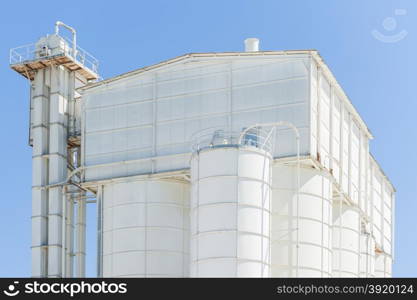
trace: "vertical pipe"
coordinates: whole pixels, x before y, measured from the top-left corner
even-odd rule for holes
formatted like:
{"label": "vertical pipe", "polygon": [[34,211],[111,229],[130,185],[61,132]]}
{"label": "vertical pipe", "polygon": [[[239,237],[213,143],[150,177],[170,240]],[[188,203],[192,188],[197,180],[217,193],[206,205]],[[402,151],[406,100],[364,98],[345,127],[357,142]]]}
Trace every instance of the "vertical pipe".
{"label": "vertical pipe", "polygon": [[75,60],[76,60],[77,47],[76,44],[76,30],[70,26],[63,23],[64,22],[58,21],[55,24],[55,34],[58,35],[59,35],[59,27],[62,26],[66,28],[67,29],[72,32],[73,37],[72,41],[73,51],[73,55],[72,55]]}
{"label": "vertical pipe", "polygon": [[67,246],[66,233],[67,213],[67,186],[64,186],[62,190],[62,216],[63,214],[62,221],[61,229],[62,233],[62,238],[61,259],[61,263],[62,277],[65,278],[66,276],[67,256],[66,257]]}
{"label": "vertical pipe", "polygon": [[[321,201],[321,246],[322,244],[321,251],[321,259],[320,257],[321,263],[321,276],[323,279],[324,275],[324,214],[324,201]],[[321,188],[324,194],[324,191],[325,187],[324,184],[325,182],[322,178],[321,180]]]}
{"label": "vertical pipe", "polygon": [[72,197],[68,200],[67,208],[68,208],[67,212],[66,233],[66,243],[67,247],[66,254],[66,277],[71,278],[73,277],[73,238],[74,234],[73,229],[74,207],[74,201]]}
{"label": "vertical pipe", "polygon": [[[362,215],[360,211],[360,206],[359,208],[359,212],[360,212],[359,216],[358,225],[358,233],[359,231],[358,238],[358,250],[357,257],[358,255],[357,271],[358,277],[360,277],[361,269],[361,234],[361,221]],[[360,197],[359,195],[358,197]],[[359,179],[360,181],[360,178]]]}
{"label": "vertical pipe", "polygon": [[102,266],[103,254],[102,250],[103,246],[103,215],[102,217],[103,209],[103,187],[104,186],[100,185],[97,188],[97,240],[97,277],[102,279],[103,275],[103,270]]}
{"label": "vertical pipe", "polygon": [[29,146],[33,146],[33,135],[32,131],[33,123],[33,101],[34,89],[34,85],[31,83],[33,82],[29,80],[29,86],[30,90],[29,99],[29,118],[28,127],[29,131],[28,138],[28,144]]}
{"label": "vertical pipe", "polygon": [[[269,207],[270,215],[268,226],[268,236],[270,237],[269,244],[269,252],[268,250],[269,259],[268,263],[270,267],[269,266],[269,270],[268,277],[272,277],[272,225],[271,227],[272,221],[272,167],[273,161],[271,161],[271,164],[269,172],[269,179],[268,184],[269,182],[269,187],[271,187],[269,198],[268,207]],[[271,152],[273,156],[275,146],[275,140],[274,136],[276,137],[275,133],[276,129],[277,128],[273,128],[272,131],[274,135],[273,138],[273,144]]]}
{"label": "vertical pipe", "polygon": [[[69,110],[68,131],[70,136],[74,136],[76,134],[75,130],[76,126],[75,121],[76,123],[75,116],[76,105],[75,103],[76,101],[73,93],[68,94],[68,98],[69,106],[68,104]],[[69,74],[70,79],[69,82],[69,90],[71,91],[75,89],[76,74],[74,72]]]}
{"label": "vertical pipe", "polygon": [[394,228],[395,222],[395,196],[394,192],[391,192],[391,221],[391,239],[390,243],[391,249],[391,255],[392,259],[391,264],[392,264],[395,258],[395,226]]}
{"label": "vertical pipe", "polygon": [[339,260],[338,264],[339,270],[339,277],[343,277],[341,276],[342,268],[342,257],[341,253],[342,245],[342,217],[343,219],[342,212],[342,208],[343,198],[340,198],[339,201],[339,250]]}
{"label": "vertical pipe", "polygon": [[[262,192],[262,203],[261,207],[262,211],[261,220],[261,234],[262,238],[261,251],[261,260],[265,262],[269,267],[266,273],[265,270],[265,265],[263,264],[260,265],[261,269],[261,273],[263,277],[270,277],[270,272],[271,268],[270,265],[271,261],[270,260],[270,256],[268,255],[264,258],[266,248],[270,248],[271,242],[270,244],[270,239],[269,230],[266,235],[264,230],[265,226],[265,219],[264,215],[265,207],[265,202],[267,199],[269,204],[272,196],[271,186],[272,178],[271,180],[272,168],[272,161],[267,159],[266,155],[263,159],[264,159],[262,173],[263,173],[262,180],[263,180],[261,192]],[[269,242],[264,246],[265,241],[264,236],[269,236]],[[268,219],[267,217],[267,221],[269,225],[271,218],[270,214]],[[271,206],[269,205],[267,210],[271,213]],[[270,132],[271,133],[274,129],[273,127]],[[266,169],[267,167],[268,173],[266,174]],[[267,138],[269,138],[269,134]],[[266,179],[265,174],[267,177]]]}
{"label": "vertical pipe", "polygon": [[[370,232],[371,230],[371,235],[374,239],[376,243],[376,240],[374,234],[374,171],[372,162],[370,161],[370,193],[371,207],[370,205],[371,212],[370,210],[371,227]],[[375,249],[373,249],[375,256]]]}
{"label": "vertical pipe", "polygon": [[[239,246],[238,248],[239,242],[239,231],[238,233],[239,225],[239,200],[237,202],[237,206],[236,211],[237,209],[236,218],[236,227],[235,246],[236,244],[235,253],[235,257],[238,258],[239,256]],[[237,172],[235,173],[240,174],[240,169],[239,158],[241,151],[240,146],[237,150],[237,154],[236,158],[237,164],[236,163]],[[238,278],[239,276],[239,261],[240,260],[236,259],[235,270],[235,277]],[[237,183],[235,187],[236,195],[237,195],[237,199],[239,199],[239,191],[240,180],[241,179],[237,178]],[[262,256],[263,245],[262,241],[261,244],[261,254]],[[200,166],[199,164],[199,170],[200,168],[201,164]],[[197,196],[200,198],[200,195]]]}
{"label": "vertical pipe", "polygon": [[[86,194],[83,190],[79,189],[74,191],[74,195],[77,201],[77,214],[75,226],[76,246],[75,259],[76,257],[76,277],[80,278],[85,277],[85,259],[86,251],[85,247],[86,225],[86,200],[85,198]],[[71,158],[73,167],[76,169],[79,167],[80,157],[80,148],[72,148],[70,158]]]}
{"label": "vertical pipe", "polygon": [[297,228],[296,235],[296,249],[297,247],[296,254],[297,254],[296,261],[296,277],[298,277],[299,273],[299,203],[300,189],[301,185],[300,176],[300,137],[297,131],[296,133],[297,154],[297,193],[296,197],[297,197],[296,203],[297,201],[296,213],[297,217],[296,218],[296,224]]}
{"label": "vertical pipe", "polygon": [[76,260],[77,269],[76,277],[81,278],[85,277],[85,256],[86,252],[85,247],[86,222],[86,201],[87,200],[83,199],[84,193],[80,193],[80,195],[77,200],[77,219],[76,226],[77,246],[77,250],[75,254]]}
{"label": "vertical pipe", "polygon": [[[333,258],[333,246],[332,248],[333,242],[333,232],[332,234],[333,226],[332,222],[333,218],[333,199],[334,201],[333,194],[333,182],[330,182],[329,187],[329,196],[328,194],[329,200],[328,211],[328,215],[331,216],[328,221],[328,227],[327,226],[328,234],[328,240],[327,244],[329,245],[328,254],[328,265],[327,273],[328,273],[330,278],[332,276]],[[330,223],[331,225],[330,227],[329,225]]]}

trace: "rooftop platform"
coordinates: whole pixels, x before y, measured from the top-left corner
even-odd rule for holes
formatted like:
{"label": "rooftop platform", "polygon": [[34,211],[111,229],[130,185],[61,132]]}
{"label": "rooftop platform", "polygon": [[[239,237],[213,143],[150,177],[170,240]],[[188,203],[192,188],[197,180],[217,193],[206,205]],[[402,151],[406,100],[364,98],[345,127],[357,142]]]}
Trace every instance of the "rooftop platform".
{"label": "rooftop platform", "polygon": [[[89,81],[94,81],[99,79],[98,70],[98,60],[86,51],[79,47],[78,46],[75,52],[72,48],[72,42],[60,36],[63,42],[63,47],[51,49],[39,49],[39,44],[35,43],[14,48],[10,50],[10,67],[17,72],[28,79],[33,80],[36,71],[52,65],[61,65],[72,71],[77,72]],[[75,55],[72,54],[76,52]]]}

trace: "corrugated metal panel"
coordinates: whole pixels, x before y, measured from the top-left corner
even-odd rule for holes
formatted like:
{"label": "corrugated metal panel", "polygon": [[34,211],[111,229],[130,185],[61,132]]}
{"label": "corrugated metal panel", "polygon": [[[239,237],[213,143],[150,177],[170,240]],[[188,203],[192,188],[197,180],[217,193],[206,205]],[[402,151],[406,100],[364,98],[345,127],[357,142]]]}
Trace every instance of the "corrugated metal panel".
{"label": "corrugated metal panel", "polygon": [[[85,162],[87,166],[130,160],[190,152],[190,140],[193,133],[209,127],[223,127],[238,131],[255,123],[278,121],[290,121],[298,127],[301,133],[301,153],[309,153],[308,68],[309,57],[300,58],[260,59],[247,61],[236,60],[188,63],[181,64],[156,72],[148,72],[125,81],[121,80],[105,88],[87,93],[84,97],[86,110],[85,153]],[[87,170],[86,179],[100,179],[113,176],[122,176],[164,170],[173,170],[171,166],[158,159],[157,165],[144,162],[139,167],[129,163],[128,168],[116,165],[98,170]],[[296,154],[296,146],[293,134],[289,129],[281,129],[277,131],[278,145],[273,156],[288,156]],[[176,158],[175,168],[189,168],[187,159]]]}
{"label": "corrugated metal panel", "polygon": [[392,255],[393,241],[393,234],[392,230],[393,218],[392,208],[394,199],[394,192],[392,187],[372,157],[370,161],[371,173],[372,179],[370,183],[372,191],[372,209],[373,235],[374,235],[377,246],[388,256]]}

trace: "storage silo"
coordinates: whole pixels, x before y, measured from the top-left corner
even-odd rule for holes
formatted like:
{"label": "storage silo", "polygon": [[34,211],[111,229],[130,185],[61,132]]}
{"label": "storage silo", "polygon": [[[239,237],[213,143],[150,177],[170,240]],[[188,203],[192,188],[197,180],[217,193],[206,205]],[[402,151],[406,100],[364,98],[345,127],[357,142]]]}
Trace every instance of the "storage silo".
{"label": "storage silo", "polygon": [[392,259],[388,254],[384,253],[377,253],[375,260],[375,277],[384,278],[388,277],[392,277]]}
{"label": "storage silo", "polygon": [[375,243],[374,239],[370,233],[363,230],[360,236],[360,277],[370,278],[371,277],[375,277]]}
{"label": "storage silo", "polygon": [[270,169],[272,157],[266,147],[262,147],[260,136],[248,133],[240,144],[238,140],[239,133],[228,133],[216,131],[197,139],[194,145],[194,151],[191,162],[191,180],[192,184],[191,211],[191,277],[269,277],[270,273]]}
{"label": "storage silo", "polygon": [[323,171],[315,169],[308,164],[300,168],[300,186],[299,197],[297,201],[297,190],[296,166],[294,165],[276,162],[272,169],[273,184],[272,189],[272,224],[271,239],[272,277],[331,277],[332,249],[331,237],[332,207],[331,202],[332,196],[332,185],[329,175]]}
{"label": "storage silo", "polygon": [[359,250],[361,226],[360,221],[360,212],[358,207],[349,204],[341,197],[333,199],[333,227],[332,231],[333,247],[333,277],[359,277],[359,263],[360,255]]}
{"label": "storage silo", "polygon": [[161,180],[146,180],[108,184],[104,186],[103,193],[103,277],[184,277],[188,276],[189,248],[189,215],[188,211],[189,185],[186,181]]}

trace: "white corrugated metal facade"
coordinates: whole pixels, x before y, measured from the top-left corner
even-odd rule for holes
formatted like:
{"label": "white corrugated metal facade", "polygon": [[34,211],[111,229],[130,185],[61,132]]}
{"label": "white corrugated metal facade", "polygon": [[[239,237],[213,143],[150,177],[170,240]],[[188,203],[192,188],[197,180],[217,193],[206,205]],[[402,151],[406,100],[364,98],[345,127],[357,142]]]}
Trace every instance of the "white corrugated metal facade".
{"label": "white corrugated metal facade", "polygon": [[[294,176],[293,159],[297,151],[293,131],[283,127],[276,131],[276,146],[271,154],[275,157],[274,169],[284,172],[272,177],[273,192],[271,213],[271,260],[267,264],[271,269],[269,276],[311,276],[315,277],[346,276],[359,277],[390,276],[392,256],[392,216],[394,189],[369,153],[370,132],[316,51],[283,52],[193,54],[185,56],[92,85],[83,90],[83,160],[86,182],[106,185],[109,179],[123,181],[125,177],[181,171],[188,175],[190,166],[192,138],[195,133],[208,128],[220,128],[238,132],[251,125],[268,122],[287,121],[295,125],[301,133],[301,154],[304,159],[302,175],[307,193],[298,205],[297,216],[292,206],[295,186],[285,186],[285,179]],[[301,220],[296,229],[289,220],[297,218]],[[211,265],[206,274],[217,276]],[[281,230],[288,230],[286,238],[279,235]],[[296,250],[294,228],[297,232],[297,245],[301,250]],[[205,264],[196,258],[189,264]],[[233,267],[229,273],[218,270],[218,275],[231,274]],[[309,174],[307,168],[313,168],[313,173]]]}
{"label": "white corrugated metal facade", "polygon": [[[192,135],[200,130],[212,127],[220,127],[238,131],[255,123],[282,120],[292,121],[299,129],[302,136],[302,153],[309,154],[309,74],[309,55],[298,55],[290,58],[280,55],[269,57],[215,58],[186,59],[180,62],[119,80],[84,92],[85,118],[84,143],[85,164],[88,166],[178,154],[185,154],[174,159],[158,159],[153,163],[149,160],[121,166],[114,164],[109,167],[93,168],[86,171],[86,179],[91,180],[130,175],[189,168],[189,155]],[[281,142],[273,156],[289,156],[296,152],[292,131],[284,128],[277,133]]]}

